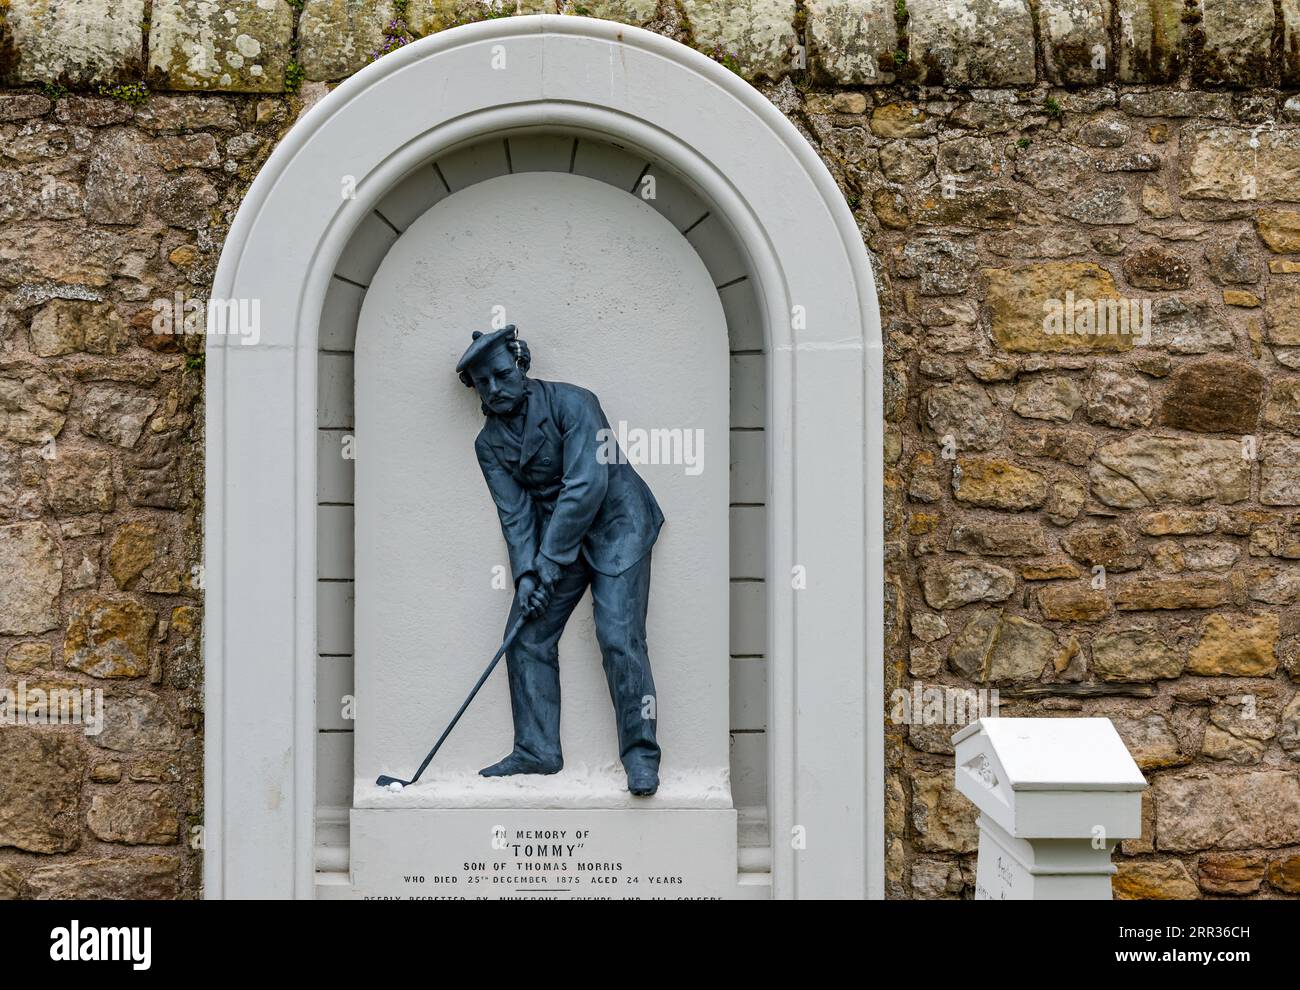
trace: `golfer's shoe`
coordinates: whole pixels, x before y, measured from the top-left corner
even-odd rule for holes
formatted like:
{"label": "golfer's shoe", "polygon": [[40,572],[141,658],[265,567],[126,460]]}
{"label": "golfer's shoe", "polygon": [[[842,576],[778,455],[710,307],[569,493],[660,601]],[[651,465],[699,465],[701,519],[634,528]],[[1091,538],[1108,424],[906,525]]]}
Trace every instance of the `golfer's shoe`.
{"label": "golfer's shoe", "polygon": [[658,775],[655,769],[647,767],[641,767],[627,770],[628,790],[633,796],[649,796],[656,793],[659,783]]}
{"label": "golfer's shoe", "polygon": [[549,775],[559,772],[563,766],[563,762],[557,762],[553,764],[544,764],[516,752],[512,752],[507,757],[496,763],[479,771],[480,775],[487,777],[509,776],[519,774],[530,774]]}

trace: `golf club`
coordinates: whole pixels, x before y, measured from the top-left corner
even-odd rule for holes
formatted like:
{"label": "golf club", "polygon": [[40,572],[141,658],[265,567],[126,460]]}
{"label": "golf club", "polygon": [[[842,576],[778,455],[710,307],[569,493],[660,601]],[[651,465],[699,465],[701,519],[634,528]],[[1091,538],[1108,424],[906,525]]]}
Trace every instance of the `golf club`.
{"label": "golf club", "polygon": [[417,782],[438,751],[508,648],[528,618],[526,614],[521,613],[509,630],[502,644],[455,715],[440,736],[411,779],[407,780],[387,775],[380,775],[376,782],[379,787],[389,788],[395,783],[404,788]]}

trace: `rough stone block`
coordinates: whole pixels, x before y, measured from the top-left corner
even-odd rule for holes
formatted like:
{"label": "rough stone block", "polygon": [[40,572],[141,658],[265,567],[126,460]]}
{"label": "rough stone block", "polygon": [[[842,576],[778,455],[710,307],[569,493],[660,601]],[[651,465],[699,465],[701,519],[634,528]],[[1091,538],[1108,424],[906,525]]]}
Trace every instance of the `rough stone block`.
{"label": "rough stone block", "polygon": [[216,90],[240,92],[276,92],[283,91],[285,70],[289,62],[295,13],[285,0],[235,0],[219,5],[203,0],[155,0],[151,19],[149,69],[151,83],[157,88],[183,90]]}
{"label": "rough stone block", "polygon": [[40,900],[65,899],[105,900],[128,899],[175,899],[180,893],[179,873],[180,859],[173,855],[109,858],[67,862],[38,867],[28,876],[26,892],[33,898]]}
{"label": "rough stone block", "polygon": [[178,842],[180,822],[174,799],[163,788],[153,788],[94,795],[87,817],[87,822],[91,830],[100,841],[132,845],[170,845]]}
{"label": "rough stone block", "polygon": [[111,304],[55,299],[37,312],[33,318],[30,333],[33,352],[42,357],[55,357],[83,351],[96,354],[115,355],[129,343],[129,334],[124,323]]}
{"label": "rough stone block", "polygon": [[1188,670],[1192,673],[1208,676],[1241,676],[1254,677],[1271,675],[1277,668],[1277,645],[1280,633],[1280,621],[1276,612],[1257,616],[1228,615],[1216,614],[1210,616],[1202,623],[1200,638],[1189,653]]}
{"label": "rough stone block", "polygon": [[1300,854],[1281,857],[1270,862],[1267,875],[1269,883],[1277,889],[1285,893],[1295,894],[1300,893]]}
{"label": "rough stone block", "polygon": [[[982,272],[988,281],[987,305],[993,339],[1002,349],[1013,352],[1063,352],[1122,351],[1132,349],[1137,337],[1129,320],[1113,328],[1109,322],[1111,310],[1122,316],[1129,317],[1110,272],[1093,263],[1051,262],[1005,269],[986,269]],[[1104,333],[1096,318],[1099,308],[1108,315]]]}
{"label": "rough stone block", "polygon": [[1250,895],[1258,892],[1263,883],[1268,858],[1262,854],[1237,854],[1229,853],[1202,856],[1198,865],[1199,885],[1206,893],[1225,895]]}
{"label": "rough stone block", "polygon": [[974,602],[1001,602],[1010,597],[1015,587],[1015,575],[1007,569],[979,560],[953,560],[943,559],[928,565],[923,572],[923,590],[926,602],[932,607],[938,609],[956,608]]}
{"label": "rough stone block", "polygon": [[1117,872],[1112,880],[1112,889],[1115,899],[1128,900],[1180,900],[1193,899],[1198,896],[1197,886],[1188,873],[1184,864],[1177,860],[1121,860],[1117,865]]}
{"label": "rough stone block", "polygon": [[1228,358],[1213,357],[1199,363],[1181,365],[1169,379],[1170,386],[1166,393],[1161,411],[1161,423],[1176,428],[1206,433],[1223,432],[1237,434],[1251,434],[1256,427],[1264,394],[1265,378],[1257,369],[1247,363]]}
{"label": "rough stone block", "polygon": [[1300,131],[1293,128],[1277,129],[1218,126],[1188,128],[1183,133],[1180,157],[1180,192],[1185,198],[1241,201],[1274,200],[1293,202],[1300,201]]}
{"label": "rough stone block", "polygon": [[999,458],[961,457],[954,472],[953,488],[955,500],[972,506],[1012,511],[1019,511],[1041,506],[1047,498],[1046,480],[1042,474]]}
{"label": "rough stone block", "polygon": [[846,85],[890,83],[894,80],[893,65],[898,38],[895,22],[893,0],[809,0],[805,5],[809,59],[814,75],[820,80]]}
{"label": "rough stone block", "polygon": [[952,643],[948,658],[950,666],[970,680],[981,682],[1032,682],[1040,678],[1046,665],[1061,652],[1056,636],[1048,629],[1024,618],[990,610],[980,614],[970,621]]}
{"label": "rough stone block", "polygon": [[908,4],[909,64],[916,67],[916,81],[931,84],[994,86],[1034,83],[1035,79],[1035,49],[1033,25],[1029,5],[1025,0],[912,0]]}
{"label": "rough stone block", "polygon": [[1196,31],[1201,43],[1192,63],[1193,81],[1204,85],[1259,86],[1274,84],[1276,75],[1272,41],[1274,22],[1273,0],[1233,0],[1229,3],[1202,0],[1198,5],[1200,18]]}
{"label": "rough stone block", "polygon": [[0,847],[8,846],[35,853],[61,853],[76,849],[80,843],[79,807],[81,786],[87,760],[76,735],[46,729],[9,727],[0,731]]}
{"label": "rough stone block", "polygon": [[1093,496],[1107,505],[1123,508],[1142,508],[1161,502],[1199,503],[1210,500],[1228,505],[1248,498],[1250,493],[1250,462],[1241,457],[1241,444],[1234,439],[1166,437],[1135,434],[1105,445],[1097,451],[1089,472]]}
{"label": "rough stone block", "polygon": [[1300,772],[1269,769],[1242,773],[1212,773],[1195,769],[1178,775],[1159,775],[1153,785],[1157,818],[1156,834],[1159,848],[1166,851],[1189,852],[1211,849],[1230,850],[1280,847],[1300,843]]}
{"label": "rough stone block", "polygon": [[1283,87],[1291,87],[1300,85],[1300,0],[1281,0],[1281,11],[1283,24],[1282,47],[1280,63],[1280,80]]}
{"label": "rough stone block", "polygon": [[396,14],[394,0],[307,0],[300,19],[298,33],[299,59],[308,80],[317,81],[341,79],[359,70],[375,58],[384,44],[387,26],[394,21]]}
{"label": "rough stone block", "polygon": [[977,849],[978,833],[975,825],[976,809],[956,788],[953,769],[933,770],[917,768],[912,775],[912,824],[916,834],[916,846],[924,851],[971,853]]}
{"label": "rough stone block", "polygon": [[657,0],[582,0],[582,2],[570,3],[568,13],[639,26],[645,25],[656,17],[658,9]]}
{"label": "rough stone block", "polygon": [[1093,590],[1087,586],[1075,584],[1060,584],[1042,588],[1038,593],[1038,603],[1044,618],[1054,621],[1079,622],[1094,622],[1105,618],[1111,613],[1111,606],[1104,592]]}
{"label": "rough stone block", "polygon": [[1300,212],[1280,209],[1262,209],[1256,216],[1257,231],[1269,250],[1276,253],[1300,253]]}
{"label": "rough stone block", "polygon": [[[1265,310],[1265,323],[1267,338],[1273,344],[1284,346],[1300,346],[1300,282],[1290,279],[1274,279],[1271,283]],[[1297,393],[1290,383],[1285,382],[1275,387],[1266,408],[1265,421],[1270,425],[1289,427],[1295,423]]]}
{"label": "rough stone block", "polygon": [[[42,116],[51,110],[53,102],[43,95],[32,93],[17,93],[0,96],[0,123],[29,119]],[[0,11],[0,36],[3,31],[3,13]]]}
{"label": "rough stone block", "polygon": [[[409,0],[407,10],[407,25],[414,34],[424,36],[452,27],[509,14],[558,13],[555,0],[442,0]],[[626,0],[627,3],[635,3],[639,0]],[[612,6],[618,5],[618,0],[613,0]]]}
{"label": "rough stone block", "polygon": [[62,588],[63,554],[51,528],[45,522],[24,522],[0,528],[0,633],[8,635],[24,635],[45,632],[58,626],[60,619],[55,605]]}
{"label": "rough stone block", "polygon": [[1182,18],[1182,0],[1115,0],[1115,19],[1118,38],[1118,79],[1123,82],[1168,82],[1177,78],[1183,61],[1182,44],[1184,29]]}
{"label": "rough stone block", "polygon": [[106,704],[103,730],[99,735],[91,737],[92,742],[105,749],[115,752],[136,754],[142,752],[176,752],[181,746],[181,731],[176,720],[162,700],[151,694],[125,695],[115,695],[113,704]]}
{"label": "rough stone block", "polygon": [[49,82],[72,86],[112,83],[136,77],[142,68],[144,53],[143,36],[144,0],[9,0],[6,12],[0,9],[0,64],[6,81],[15,84]]}
{"label": "rough stone block", "polygon": [[733,66],[745,79],[765,78],[777,81],[794,69],[798,40],[793,26],[796,10],[794,0],[682,0],[682,6],[697,49]]}
{"label": "rough stone block", "polygon": [[1286,437],[1268,436],[1260,445],[1260,502],[1265,505],[1282,506],[1300,505],[1300,442]]}
{"label": "rough stone block", "polygon": [[1090,84],[1102,81],[1109,76],[1110,47],[1106,31],[1106,0],[1040,0],[1038,18],[1043,44],[1044,61],[1048,79],[1057,85]]}
{"label": "rough stone block", "polygon": [[1096,636],[1092,643],[1092,656],[1091,671],[1101,680],[1113,682],[1144,682],[1159,679],[1172,679],[1178,677],[1184,669],[1184,661],[1178,652],[1156,630],[1134,627]]}
{"label": "rough stone block", "polygon": [[132,599],[113,599],[96,595],[77,604],[69,623],[64,645],[64,659],[67,667],[99,678],[126,678],[142,676],[150,670],[150,640],[158,619],[152,610]]}

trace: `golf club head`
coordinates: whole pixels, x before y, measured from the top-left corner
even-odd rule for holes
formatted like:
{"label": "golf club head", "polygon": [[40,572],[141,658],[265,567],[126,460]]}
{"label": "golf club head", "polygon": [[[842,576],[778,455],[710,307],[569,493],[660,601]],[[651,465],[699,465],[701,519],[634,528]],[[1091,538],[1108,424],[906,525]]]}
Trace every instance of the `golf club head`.
{"label": "golf club head", "polygon": [[379,787],[386,788],[396,782],[404,787],[411,785],[411,781],[386,775],[380,775],[376,782]]}

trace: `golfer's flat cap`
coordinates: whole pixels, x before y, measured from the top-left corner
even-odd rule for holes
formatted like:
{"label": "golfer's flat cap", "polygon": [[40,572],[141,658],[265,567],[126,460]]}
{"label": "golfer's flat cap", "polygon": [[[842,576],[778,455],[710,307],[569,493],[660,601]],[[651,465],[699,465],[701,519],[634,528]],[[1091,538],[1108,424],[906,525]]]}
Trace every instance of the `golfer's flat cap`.
{"label": "golfer's flat cap", "polygon": [[463,372],[492,353],[498,345],[513,342],[516,338],[516,326],[512,324],[498,330],[489,332],[475,331],[472,335],[472,342],[460,359],[455,369],[458,374]]}

